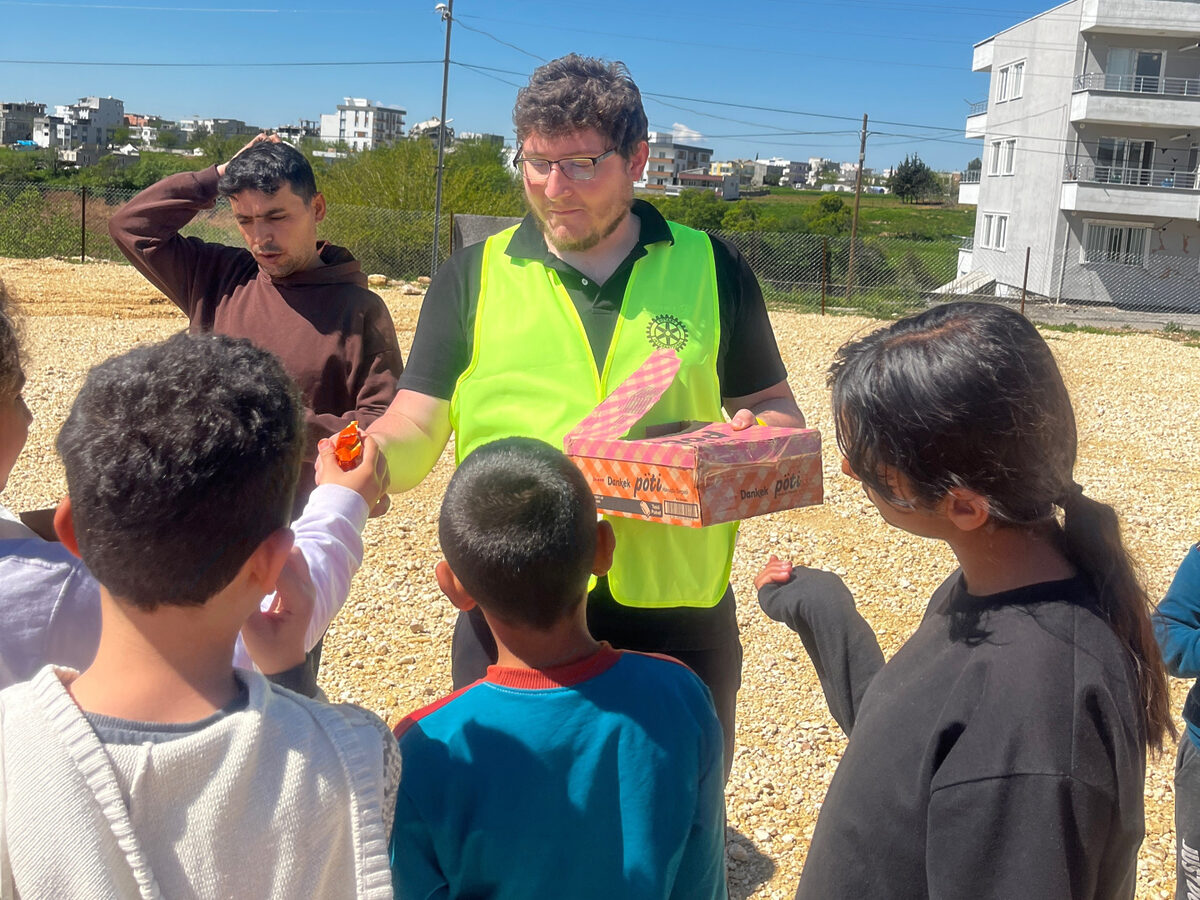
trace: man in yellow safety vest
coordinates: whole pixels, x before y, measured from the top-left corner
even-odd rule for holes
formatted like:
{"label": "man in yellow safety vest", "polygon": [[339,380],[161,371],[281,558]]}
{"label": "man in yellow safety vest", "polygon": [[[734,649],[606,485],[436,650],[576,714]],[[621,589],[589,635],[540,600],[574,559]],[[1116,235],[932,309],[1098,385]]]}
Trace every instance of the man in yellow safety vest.
{"label": "man in yellow safety vest", "polygon": [[[658,347],[673,347],[682,359],[681,371],[670,389],[639,425],[685,420],[719,421],[726,409],[735,425],[803,426],[754,275],[736,249],[715,237],[665,220],[653,206],[632,196],[649,157],[647,122],[639,91],[623,65],[572,54],[541,66],[518,95],[514,116],[519,146],[516,160],[531,213],[518,225],[454,254],[438,272],[426,296],[397,398],[369,431],[387,455],[392,490],[407,490],[427,476],[454,431],[457,462],[478,445],[513,435],[537,437],[561,448],[564,435]],[[732,762],[734,719],[742,659],[730,573],[736,523],[694,529],[613,518],[617,542],[612,570],[588,594],[588,624],[594,636],[621,648],[671,654],[689,665],[709,686],[726,735],[726,769]],[[457,624],[452,652],[455,688],[481,677],[497,651],[481,615],[462,614]]]}

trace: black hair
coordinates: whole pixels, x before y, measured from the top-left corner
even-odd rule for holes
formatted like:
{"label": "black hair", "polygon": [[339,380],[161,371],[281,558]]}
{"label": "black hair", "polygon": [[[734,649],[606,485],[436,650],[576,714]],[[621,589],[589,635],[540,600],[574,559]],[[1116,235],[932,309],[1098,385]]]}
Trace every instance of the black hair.
{"label": "black hair", "polygon": [[[1086,497],[1072,476],[1077,453],[1076,424],[1070,398],[1049,346],[1029,321],[1014,310],[995,304],[962,302],[940,306],[898,321],[839,349],[829,374],[838,446],[858,478],[889,502],[898,506],[931,508],[954,487],[965,487],[989,500],[990,520],[1003,527],[1044,527],[1054,535],[1067,558],[1091,580],[1103,614],[1131,657],[1141,694],[1143,735],[1150,746],[1161,748],[1165,733],[1174,733],[1165,672],[1149,619],[1150,599],[1122,539],[1116,512],[1107,505]],[[908,497],[897,497],[889,473],[902,473]]]}
{"label": "black hair", "polygon": [[227,163],[218,183],[219,194],[226,197],[233,196],[245,190],[257,190],[269,195],[275,194],[283,184],[287,184],[306,204],[310,203],[317,193],[315,178],[311,165],[301,152],[285,142],[262,141],[240,152]]}
{"label": "black hair", "polygon": [[57,439],[57,448],[63,459],[81,556],[100,583],[115,596],[149,612],[161,604],[200,605],[226,586],[265,537],[288,524],[304,439],[302,404],[294,385],[274,356],[247,341],[224,336],[178,334],[160,343],[141,346],[92,368]]}
{"label": "black hair", "polygon": [[0,280],[0,399],[13,396],[18,392],[22,379],[22,367],[19,340],[16,325],[9,312],[9,299],[4,283]]}
{"label": "black hair", "polygon": [[507,438],[481,446],[468,455],[451,478],[440,510],[439,535],[443,553],[456,577],[481,607],[504,622],[545,630],[573,611],[585,596],[598,538],[595,500],[582,474],[562,453],[546,443],[531,438]]}
{"label": "black hair", "polygon": [[519,90],[513,114],[518,140],[524,142],[532,132],[545,137],[559,137],[590,128],[597,131],[627,160],[648,136],[648,120],[644,110],[640,92],[624,64],[572,53],[546,63],[535,70],[528,84]]}

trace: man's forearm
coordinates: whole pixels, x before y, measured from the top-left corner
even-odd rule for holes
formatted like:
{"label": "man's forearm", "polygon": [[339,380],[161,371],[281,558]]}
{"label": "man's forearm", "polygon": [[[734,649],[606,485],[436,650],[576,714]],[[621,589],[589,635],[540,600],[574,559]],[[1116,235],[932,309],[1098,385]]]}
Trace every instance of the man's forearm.
{"label": "man's forearm", "polygon": [[723,404],[733,423],[735,429],[750,427],[757,419],[768,425],[783,427],[805,427],[805,419],[796,402],[792,390],[785,379],[765,389],[753,394],[737,397],[723,397]]}
{"label": "man's forearm", "polygon": [[199,172],[185,172],[170,176],[142,191],[113,215],[109,222],[109,231],[113,241],[134,266],[173,301],[187,311],[187,295],[195,272],[200,266],[198,255],[202,245],[189,243],[178,234],[200,211],[213,207],[217,194],[215,169],[210,168]]}
{"label": "man's forearm", "polygon": [[365,431],[378,442],[388,464],[389,488],[391,492],[407,491],[420,483],[433,468],[445,447],[451,433],[448,402],[409,391],[402,390],[385,413]]}
{"label": "man's forearm", "polygon": [[802,428],[806,426],[806,420],[796,401],[790,397],[781,397],[763,401],[750,409],[756,417],[768,425],[786,427]]}

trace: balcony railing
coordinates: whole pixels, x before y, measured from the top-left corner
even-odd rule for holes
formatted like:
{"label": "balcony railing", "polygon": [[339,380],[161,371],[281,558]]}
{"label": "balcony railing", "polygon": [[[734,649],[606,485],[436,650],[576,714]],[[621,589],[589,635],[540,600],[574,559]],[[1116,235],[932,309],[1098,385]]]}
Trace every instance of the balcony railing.
{"label": "balcony railing", "polygon": [[1189,78],[1133,75],[1120,75],[1105,73],[1090,73],[1076,76],[1074,80],[1074,91],[1096,90],[1142,94],[1154,94],[1177,97],[1191,97],[1200,99],[1200,78]]}
{"label": "balcony railing", "polygon": [[1067,164],[1063,181],[1108,184],[1117,184],[1181,190],[1194,190],[1198,185],[1197,173],[1193,171],[1176,171],[1158,168],[1137,168],[1108,165],[1098,165],[1090,162],[1079,164]]}
{"label": "balcony railing", "polygon": [[960,184],[979,184],[981,180],[981,169],[970,169],[962,172],[960,179]]}
{"label": "balcony railing", "polygon": [[959,250],[970,252],[973,251],[974,245],[974,240],[973,236],[958,236]]}
{"label": "balcony railing", "polygon": [[967,116],[970,117],[986,113],[988,109],[988,101],[987,99],[969,104]]}

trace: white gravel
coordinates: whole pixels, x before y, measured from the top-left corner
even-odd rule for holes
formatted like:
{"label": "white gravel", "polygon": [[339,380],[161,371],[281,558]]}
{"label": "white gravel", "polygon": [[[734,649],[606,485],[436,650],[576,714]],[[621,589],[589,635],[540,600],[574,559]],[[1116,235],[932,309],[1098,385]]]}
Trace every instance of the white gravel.
{"label": "white gravel", "polygon": [[[889,656],[915,628],[929,595],[955,564],[945,547],[889,528],[837,466],[823,372],[838,344],[879,324],[869,320],[778,313],[771,318],[801,407],[825,436],[826,505],[747,521],[742,529],[734,572],[745,657],[738,744],[728,795],[730,872],[734,898],[791,898],[824,793],[845,745],[798,638],[760,614],[751,581],[770,552],[842,573]],[[1073,395],[1080,428],[1081,456],[1076,477],[1090,495],[1116,505],[1154,596],[1160,597],[1189,543],[1200,537],[1200,428],[1190,390],[1200,382],[1200,350],[1150,334],[1113,336],[1047,331]],[[321,683],[332,698],[360,702],[391,721],[450,690],[449,650],[453,611],[434,583],[437,509],[451,467],[448,453],[421,487],[395,498],[390,514],[367,525],[365,565],[326,641]],[[65,486],[53,448],[54,435],[89,365],[142,341],[159,339],[183,327],[182,317],[142,296],[144,284],[130,268],[46,263],[40,268],[0,259],[0,275],[24,305],[29,404],[36,417],[27,448],[2,499],[11,509],[37,508],[55,503]],[[1147,785],[1147,831],[1139,871],[1139,898],[1167,898],[1173,893],[1172,754],[1152,762]],[[384,291],[406,348],[420,299],[398,289]],[[1188,683],[1175,682],[1174,708],[1181,709]],[[64,295],[78,297],[64,307],[94,314],[62,316]]]}

